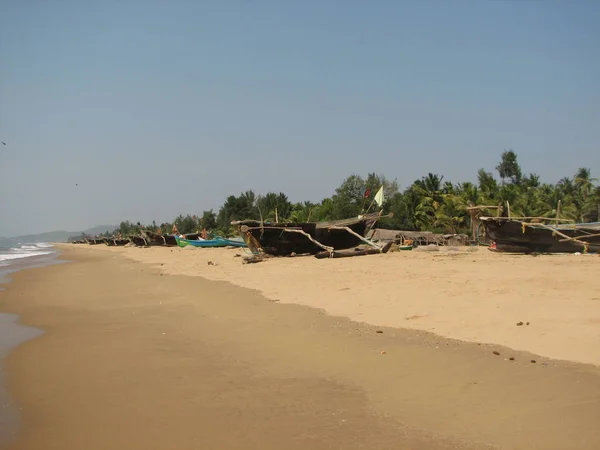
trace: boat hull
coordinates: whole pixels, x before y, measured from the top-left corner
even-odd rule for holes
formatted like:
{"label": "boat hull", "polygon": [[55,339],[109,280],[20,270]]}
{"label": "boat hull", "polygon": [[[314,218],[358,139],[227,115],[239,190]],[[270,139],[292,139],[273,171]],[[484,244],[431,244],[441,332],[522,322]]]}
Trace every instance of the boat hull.
{"label": "boat hull", "polygon": [[238,241],[227,239],[220,239],[222,238],[207,240],[192,240],[180,238],[176,238],[177,244],[181,247],[191,246],[199,248],[205,248],[228,247],[246,247],[246,243],[242,241]]}
{"label": "boat hull", "polygon": [[131,241],[128,239],[106,239],[105,242],[107,246],[124,246],[130,243]]}
{"label": "boat hull", "polygon": [[[249,247],[254,251],[261,250],[265,253],[277,256],[285,256],[295,254],[317,254],[325,249],[314,242],[310,238],[314,239],[324,246],[330,247],[334,250],[343,250],[357,247],[365,242],[358,236],[364,237],[376,219],[365,219],[363,220],[353,220],[324,223],[269,223],[261,224],[255,221],[245,221],[237,223]],[[354,233],[351,233],[346,229],[337,227],[346,227]],[[244,226],[247,231],[243,232]]]}
{"label": "boat hull", "polygon": [[495,242],[495,250],[499,252],[534,253],[571,253],[589,251],[600,252],[600,236],[589,238],[585,236],[600,233],[600,229],[583,224],[555,227],[559,232],[570,238],[582,239],[589,243],[586,248],[583,244],[572,241],[564,240],[566,238],[558,234],[553,230],[532,224],[523,225],[524,222],[502,218],[487,218],[482,221],[490,241]]}

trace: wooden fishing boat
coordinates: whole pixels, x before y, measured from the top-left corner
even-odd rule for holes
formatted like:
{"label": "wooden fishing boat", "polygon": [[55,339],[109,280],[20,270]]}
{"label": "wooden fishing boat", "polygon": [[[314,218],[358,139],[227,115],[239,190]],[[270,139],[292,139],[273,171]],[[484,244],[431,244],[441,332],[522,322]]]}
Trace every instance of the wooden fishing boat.
{"label": "wooden fishing boat", "polygon": [[148,246],[178,246],[174,235],[164,234],[160,234],[145,230],[142,234],[146,241]]}
{"label": "wooden fishing boat", "polygon": [[128,239],[111,238],[107,238],[106,237],[105,242],[107,246],[124,246],[132,242]]}
{"label": "wooden fishing boat", "polygon": [[142,236],[130,236],[129,238],[132,243],[137,246],[142,247],[148,247],[149,245],[147,239]]}
{"label": "wooden fishing boat", "polygon": [[[178,246],[176,238],[180,236],[173,234],[160,234],[145,230],[144,233],[147,239],[148,245],[153,246],[163,245],[166,246]],[[195,240],[201,235],[198,233],[188,233],[190,234],[183,235],[184,239]]]}
{"label": "wooden fishing boat", "polygon": [[540,221],[530,221],[526,219],[513,219],[501,217],[480,217],[481,223],[489,240],[493,242],[492,250],[500,252],[533,253],[551,253],[600,252],[600,223],[545,224]]}
{"label": "wooden fishing boat", "polygon": [[87,239],[88,244],[91,245],[95,245],[104,244],[105,242],[105,238],[89,238],[91,239]]}
{"label": "wooden fishing boat", "polygon": [[381,217],[388,217],[392,215],[383,216],[379,213],[371,213],[351,219],[323,222],[291,223],[274,223],[249,220],[232,222],[233,227],[237,227],[249,248],[255,253],[263,252],[271,255],[282,256],[297,254],[316,254],[322,251],[326,251],[332,256],[336,250],[350,249],[362,244],[366,244],[381,251],[382,247],[364,237]]}
{"label": "wooden fishing boat", "polygon": [[213,239],[207,240],[194,240],[175,237],[177,244],[181,247],[191,246],[201,248],[228,247],[246,247],[246,243],[244,241],[227,239],[219,237]]}

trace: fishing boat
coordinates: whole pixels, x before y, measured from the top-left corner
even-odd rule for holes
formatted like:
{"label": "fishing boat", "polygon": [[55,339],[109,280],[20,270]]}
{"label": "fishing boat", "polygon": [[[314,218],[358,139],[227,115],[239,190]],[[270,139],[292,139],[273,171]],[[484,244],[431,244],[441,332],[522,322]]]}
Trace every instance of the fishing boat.
{"label": "fishing boat", "polygon": [[218,237],[212,239],[202,240],[204,239],[197,240],[199,239],[194,240],[181,238],[176,236],[175,238],[177,243],[180,247],[192,246],[202,248],[227,247],[246,247],[246,243],[241,240],[235,240]]}
{"label": "fishing boat", "polygon": [[378,220],[392,215],[383,216],[379,213],[371,213],[344,220],[321,222],[291,223],[275,223],[252,220],[235,221],[231,224],[238,229],[250,249],[255,253],[262,252],[277,256],[287,256],[295,254],[316,254],[323,251],[327,251],[332,258],[336,250],[343,250],[353,248],[365,243],[381,252],[384,248],[364,237]]}
{"label": "fishing boat", "polygon": [[542,219],[531,220],[527,218],[481,217],[480,220],[488,239],[494,243],[489,249],[500,252],[531,253],[573,253],[600,252],[600,222],[591,223],[553,224],[540,223]]}
{"label": "fishing boat", "polygon": [[128,239],[114,238],[107,238],[106,237],[105,242],[107,246],[124,246],[132,242]]}
{"label": "fishing boat", "polygon": [[144,232],[146,240],[149,246],[178,246],[177,240],[176,238],[181,236],[185,239],[191,240],[195,240],[199,238],[200,234],[198,233],[191,233],[183,235],[173,234],[160,234],[145,230]]}
{"label": "fishing boat", "polygon": [[148,247],[149,245],[147,240],[145,237],[134,235],[130,236],[129,237],[130,241],[136,246],[141,247]]}

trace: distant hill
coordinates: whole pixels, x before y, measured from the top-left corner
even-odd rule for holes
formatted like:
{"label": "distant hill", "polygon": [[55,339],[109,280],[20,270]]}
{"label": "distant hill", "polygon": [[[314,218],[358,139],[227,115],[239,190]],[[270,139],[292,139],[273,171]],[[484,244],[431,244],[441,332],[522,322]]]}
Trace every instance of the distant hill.
{"label": "distant hill", "polygon": [[74,232],[61,230],[37,234],[26,235],[9,238],[2,240],[17,242],[67,242],[70,237],[74,237],[81,236],[82,232],[88,235],[95,235],[113,231],[119,227],[115,225],[102,225],[84,230],[83,232],[79,231]]}
{"label": "distant hill", "polygon": [[33,235],[26,235],[14,237],[9,240],[13,241],[22,242],[22,243],[29,242],[64,242],[68,241],[68,238],[75,235],[82,234],[80,233],[60,230],[56,231],[49,232]]}

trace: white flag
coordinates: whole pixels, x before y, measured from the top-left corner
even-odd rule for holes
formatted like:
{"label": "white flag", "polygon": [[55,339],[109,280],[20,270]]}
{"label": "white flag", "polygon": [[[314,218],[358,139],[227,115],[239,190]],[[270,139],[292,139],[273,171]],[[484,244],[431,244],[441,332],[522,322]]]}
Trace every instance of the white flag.
{"label": "white flag", "polygon": [[374,200],[379,206],[380,208],[383,204],[384,200],[383,186],[383,184],[377,193],[374,198]]}

